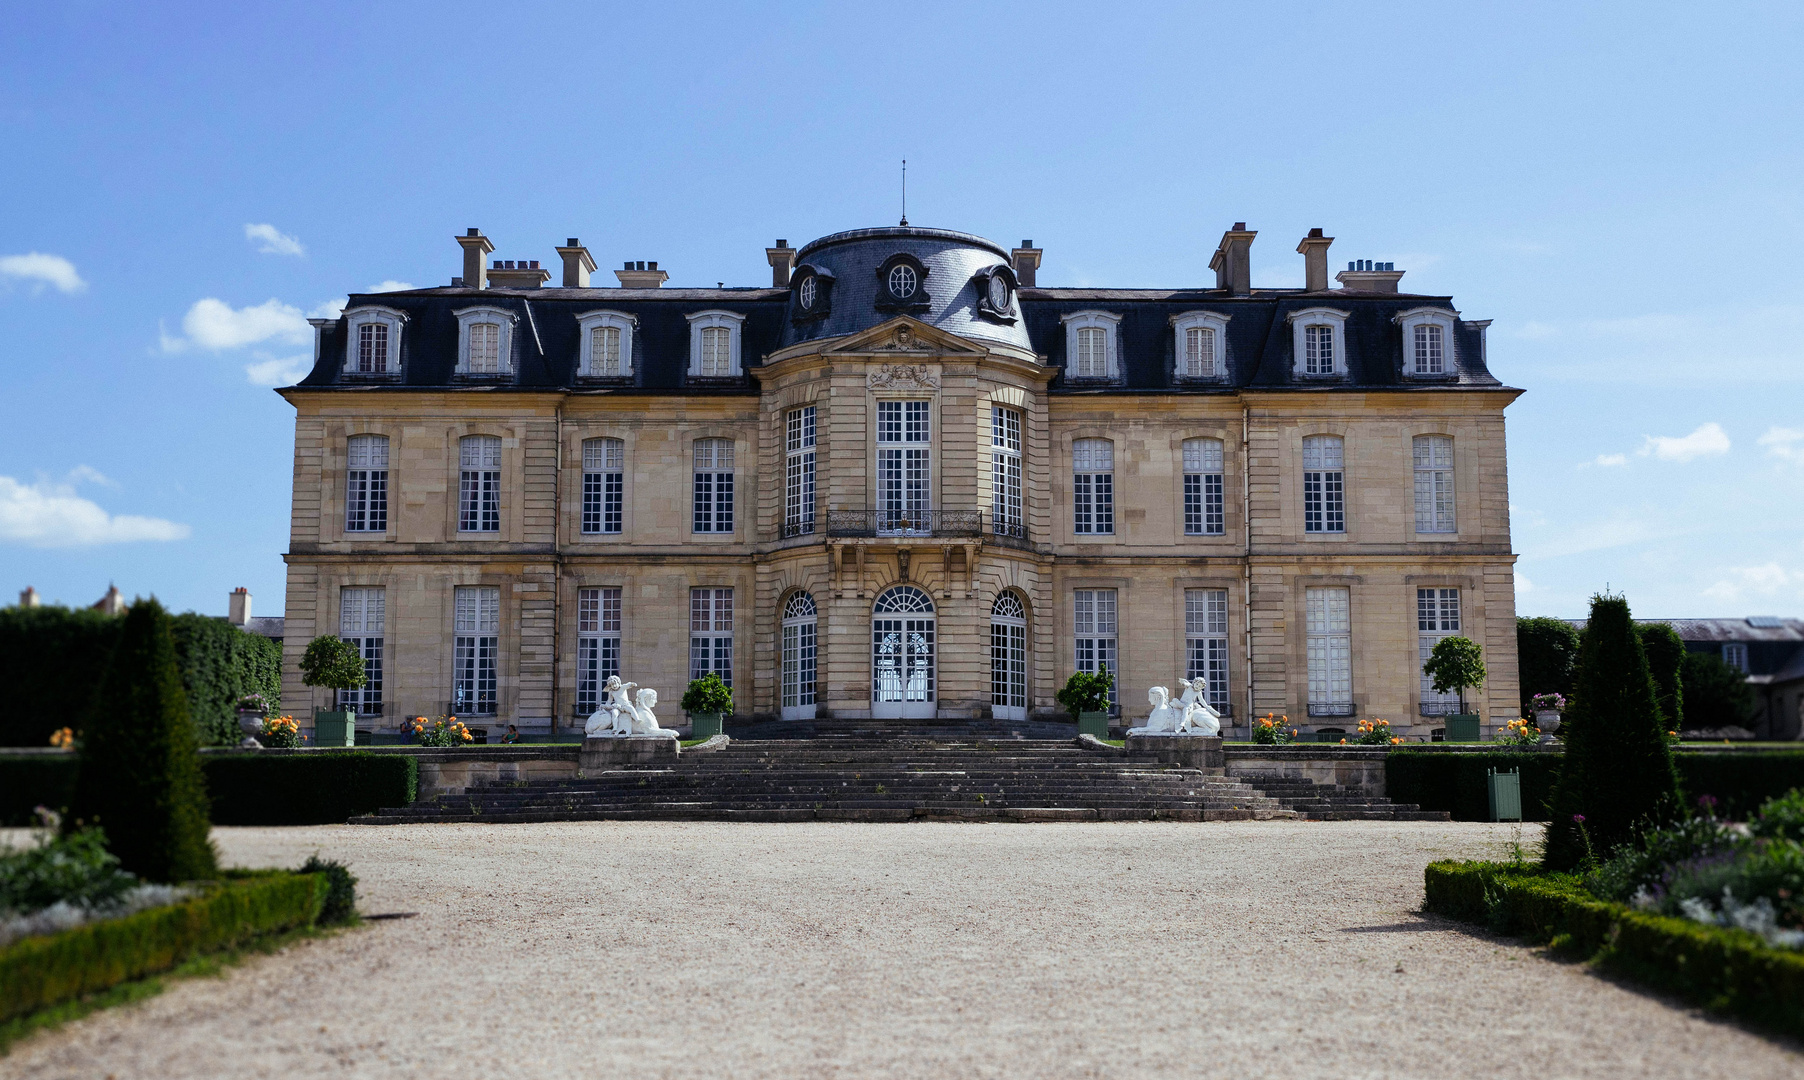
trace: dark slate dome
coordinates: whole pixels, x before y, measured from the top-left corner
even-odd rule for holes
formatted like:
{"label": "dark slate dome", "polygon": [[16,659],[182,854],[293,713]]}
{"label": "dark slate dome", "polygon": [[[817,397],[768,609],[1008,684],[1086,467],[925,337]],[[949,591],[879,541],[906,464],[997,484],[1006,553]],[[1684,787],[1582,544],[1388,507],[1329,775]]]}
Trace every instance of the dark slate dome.
{"label": "dark slate dome", "polygon": [[[1034,352],[1022,318],[1008,251],[977,235],[950,230],[904,226],[843,231],[812,241],[798,252],[781,344],[786,345],[853,334],[904,314],[963,337]],[[890,289],[892,280],[905,289],[912,285],[916,291],[903,297]],[[992,307],[990,295],[1006,295],[1007,309]],[[990,277],[1000,277],[1007,285],[990,290]],[[816,278],[810,291],[807,278]]]}

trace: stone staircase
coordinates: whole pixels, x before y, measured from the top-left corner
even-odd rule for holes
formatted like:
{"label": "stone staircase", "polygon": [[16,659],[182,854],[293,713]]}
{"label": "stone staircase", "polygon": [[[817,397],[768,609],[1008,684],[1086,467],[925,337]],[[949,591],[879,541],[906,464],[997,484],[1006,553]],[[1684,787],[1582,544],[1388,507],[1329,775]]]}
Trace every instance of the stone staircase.
{"label": "stone staircase", "polygon": [[717,751],[683,753],[672,765],[613,767],[578,779],[490,783],[351,820],[357,824],[397,824],[413,822],[528,822],[582,820],[1174,820],[1204,821],[1291,818],[1446,820],[1447,814],[1425,812],[1295,780],[1274,781],[1284,794],[1266,793],[1255,782],[1081,749],[1071,740],[1011,738],[962,740],[918,737],[824,736],[807,739],[737,740]]}

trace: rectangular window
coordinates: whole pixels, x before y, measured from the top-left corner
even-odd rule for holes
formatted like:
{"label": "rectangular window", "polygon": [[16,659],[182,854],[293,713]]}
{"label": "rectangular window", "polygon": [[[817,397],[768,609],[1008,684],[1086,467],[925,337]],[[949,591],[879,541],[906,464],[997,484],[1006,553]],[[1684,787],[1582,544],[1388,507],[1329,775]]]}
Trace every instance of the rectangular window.
{"label": "rectangular window", "polygon": [[734,528],[734,445],[731,439],[697,439],[694,448],[693,531],[697,533],[732,533]]}
{"label": "rectangular window", "polygon": [[1186,645],[1186,678],[1192,680],[1200,677],[1206,680],[1208,704],[1225,716],[1229,703],[1228,668],[1228,595],[1226,589],[1186,589],[1185,594]]}
{"label": "rectangular window", "polygon": [[878,406],[878,532],[891,535],[931,532],[931,403],[927,401],[879,401]]}
{"label": "rectangular window", "polygon": [[1333,327],[1328,325],[1310,325],[1305,327],[1305,373],[1313,375],[1328,375],[1334,372],[1334,356]]}
{"label": "rectangular window", "polygon": [[583,443],[583,496],[581,514],[581,531],[585,534],[619,534],[623,528],[624,444],[619,438],[587,439]]}
{"label": "rectangular window", "polygon": [[1081,535],[1113,534],[1113,443],[1106,439],[1080,439],[1073,442],[1074,500],[1074,532]]}
{"label": "rectangular window", "polygon": [[1419,375],[1445,374],[1443,335],[1443,326],[1431,323],[1419,323],[1414,328],[1414,371]]}
{"label": "rectangular window", "polygon": [[731,331],[724,327],[709,327],[701,330],[702,353],[700,375],[712,377],[721,377],[733,375],[731,361]]}
{"label": "rectangular window", "polygon": [[815,525],[816,503],[816,406],[807,406],[788,412],[786,422],[786,455],[784,536],[813,534]]}
{"label": "rectangular window", "polygon": [[1077,351],[1075,377],[1084,378],[1102,378],[1108,375],[1107,357],[1108,331],[1102,328],[1079,328],[1076,332]]}
{"label": "rectangular window", "polygon": [[1075,667],[1079,671],[1087,672],[1108,671],[1116,680],[1110,691],[1111,712],[1119,711],[1119,693],[1117,659],[1117,591],[1113,589],[1074,590]]}
{"label": "rectangular window", "polygon": [[733,622],[733,588],[693,588],[691,592],[691,612],[690,679],[700,678],[712,670],[728,687],[732,686]]}
{"label": "rectangular window", "polygon": [[1748,648],[1745,643],[1727,642],[1722,645],[1722,660],[1728,666],[1746,674],[1750,669]]}
{"label": "rectangular window", "polygon": [[1345,533],[1343,442],[1338,436],[1309,436],[1303,440],[1304,471],[1303,476],[1305,533]]}
{"label": "rectangular window", "polygon": [[[1427,662],[1435,645],[1444,638],[1458,634],[1461,630],[1459,592],[1458,588],[1417,588],[1418,619],[1418,669]],[[1425,673],[1420,678],[1421,715],[1450,715],[1458,710],[1459,698],[1457,692],[1442,693],[1435,690],[1432,681]]]}
{"label": "rectangular window", "polygon": [[363,659],[366,681],[364,687],[339,691],[339,709],[369,715],[380,715],[383,710],[383,652],[385,621],[385,593],[381,587],[341,588],[340,623],[339,636],[352,645]]}
{"label": "rectangular window", "polygon": [[498,587],[456,587],[454,595],[454,685],[451,709],[454,715],[494,715],[497,711],[497,669],[500,591]]}
{"label": "rectangular window", "polygon": [[590,335],[591,352],[590,357],[591,373],[597,376],[620,376],[623,372],[621,349],[622,333],[620,327],[592,327]]}
{"label": "rectangular window", "polygon": [[999,406],[992,406],[992,511],[994,532],[1000,536],[1024,537],[1021,454],[1022,415],[1019,411]]}
{"label": "rectangular window", "polygon": [[1413,441],[1416,533],[1456,533],[1453,460],[1453,441],[1450,436],[1416,436]]}
{"label": "rectangular window", "polygon": [[389,326],[381,323],[363,323],[358,328],[358,373],[386,374],[389,349]]}
{"label": "rectangular window", "polygon": [[495,323],[472,323],[467,328],[469,339],[466,372],[474,374],[495,374],[500,372],[499,353],[500,325]]}
{"label": "rectangular window", "polygon": [[1182,445],[1184,494],[1184,531],[1186,535],[1223,535],[1225,530],[1223,467],[1223,442],[1216,439],[1189,439]]}
{"label": "rectangular window", "polygon": [[386,531],[388,466],[388,440],[385,436],[363,435],[348,439],[347,451],[346,532],[381,532]]}
{"label": "rectangular window", "polygon": [[1310,715],[1343,716],[1352,714],[1350,647],[1350,589],[1327,587],[1305,589],[1308,702]]}
{"label": "rectangular window", "polygon": [[577,659],[577,695],[576,711],[579,718],[587,717],[599,708],[602,688],[609,677],[620,675],[621,639],[621,588],[583,588],[578,591]]}
{"label": "rectangular window", "polygon": [[1185,333],[1184,375],[1194,378],[1214,377],[1217,373],[1216,348],[1216,331],[1207,327],[1190,327]]}
{"label": "rectangular window", "polygon": [[460,532],[498,532],[500,527],[499,500],[501,453],[501,439],[493,436],[468,436],[460,440],[460,507],[458,528]]}

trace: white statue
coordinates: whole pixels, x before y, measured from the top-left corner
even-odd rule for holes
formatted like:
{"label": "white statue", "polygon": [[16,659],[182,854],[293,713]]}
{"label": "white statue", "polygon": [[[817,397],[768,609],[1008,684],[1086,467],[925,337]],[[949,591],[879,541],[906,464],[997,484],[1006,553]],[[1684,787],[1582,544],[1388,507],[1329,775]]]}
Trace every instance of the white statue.
{"label": "white statue", "polygon": [[1180,682],[1187,688],[1180,700],[1183,707],[1183,719],[1176,729],[1181,733],[1215,737],[1220,731],[1220,716],[1205,702],[1206,684],[1205,678],[1199,677],[1187,682]]}
{"label": "white statue", "polygon": [[[653,711],[658,699],[653,688],[638,688],[636,683],[624,682],[616,675],[609,677],[603,688],[607,699],[585,722],[585,738],[627,737],[634,735],[651,735],[676,738],[676,733],[659,725]],[[638,689],[636,706],[631,692]]]}
{"label": "white statue", "polygon": [[1220,716],[1202,700],[1207,682],[1201,677],[1193,680],[1178,680],[1177,686],[1182,688],[1182,697],[1172,704],[1170,692],[1166,687],[1149,687],[1149,703],[1154,707],[1143,725],[1129,730],[1129,736],[1150,735],[1184,735],[1215,736],[1220,732]]}
{"label": "white statue", "polygon": [[1129,736],[1156,734],[1176,734],[1184,718],[1184,711],[1169,704],[1170,694],[1166,687],[1154,686],[1148,690],[1149,702],[1153,707],[1144,724],[1129,730]]}
{"label": "white statue", "polygon": [[664,734],[673,735],[676,734],[661,728],[654,714],[653,709],[657,703],[656,689],[644,688],[638,691],[637,702],[631,727],[631,733],[642,735]]}

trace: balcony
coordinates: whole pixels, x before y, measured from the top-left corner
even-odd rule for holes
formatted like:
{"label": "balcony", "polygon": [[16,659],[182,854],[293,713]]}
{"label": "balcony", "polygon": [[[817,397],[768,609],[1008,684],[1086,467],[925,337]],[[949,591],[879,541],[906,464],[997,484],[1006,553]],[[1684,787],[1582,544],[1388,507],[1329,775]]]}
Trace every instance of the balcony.
{"label": "balcony", "polygon": [[1458,702],[1430,702],[1424,701],[1419,704],[1419,715],[1426,717],[1442,717],[1462,714]]}
{"label": "balcony", "polygon": [[1357,704],[1350,702],[1309,702],[1307,706],[1307,716],[1312,717],[1352,717],[1357,715]]}
{"label": "balcony", "polygon": [[927,510],[905,511],[876,510],[850,511],[827,511],[826,520],[826,534],[830,537],[853,538],[908,537],[983,537],[983,512],[975,510]]}

